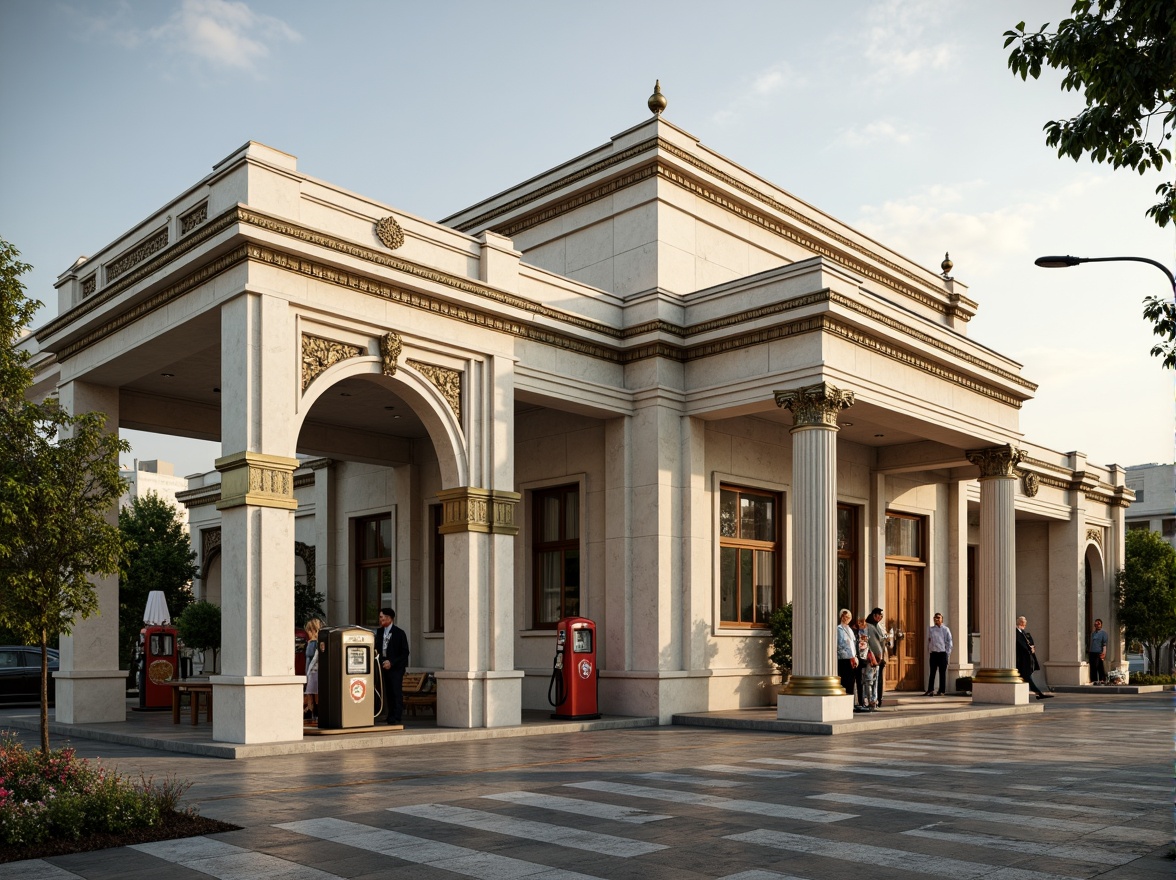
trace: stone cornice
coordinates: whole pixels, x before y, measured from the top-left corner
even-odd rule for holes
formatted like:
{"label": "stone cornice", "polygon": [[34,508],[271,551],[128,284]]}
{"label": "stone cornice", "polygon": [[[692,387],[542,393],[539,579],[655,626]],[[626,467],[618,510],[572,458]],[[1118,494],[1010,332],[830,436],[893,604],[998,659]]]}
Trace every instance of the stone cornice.
{"label": "stone cornice", "polygon": [[[654,157],[648,163],[625,174],[530,213],[489,227],[495,232],[509,237],[634,184],[655,177],[667,180],[786,239],[801,245],[875,281],[895,288],[905,295],[943,314],[968,320],[975,314],[977,304],[964,295],[944,293],[942,300],[919,288],[925,281],[914,272],[873,252],[855,240],[662,138],[653,138],[578,170],[461,223],[454,228],[467,232],[482,228],[487,222],[623,163],[643,153],[656,150],[692,167],[794,222],[798,226],[788,225],[749,206],[734,202],[699,179],[686,174]],[[892,275],[907,279],[910,283],[887,277],[859,256],[881,265]],[[798,227],[803,227],[837,244],[841,249],[834,248]]]}

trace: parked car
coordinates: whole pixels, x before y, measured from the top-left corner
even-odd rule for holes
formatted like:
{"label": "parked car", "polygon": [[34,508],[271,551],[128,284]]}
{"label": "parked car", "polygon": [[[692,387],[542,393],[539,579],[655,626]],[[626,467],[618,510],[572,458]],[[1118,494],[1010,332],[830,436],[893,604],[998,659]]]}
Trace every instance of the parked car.
{"label": "parked car", "polygon": [[[0,646],[0,703],[39,703],[41,678],[41,657],[40,648],[24,646]],[[48,666],[50,677],[48,683],[48,703],[53,705],[55,694],[55,681],[51,675],[59,669],[59,655],[57,649],[49,648],[48,653]]]}

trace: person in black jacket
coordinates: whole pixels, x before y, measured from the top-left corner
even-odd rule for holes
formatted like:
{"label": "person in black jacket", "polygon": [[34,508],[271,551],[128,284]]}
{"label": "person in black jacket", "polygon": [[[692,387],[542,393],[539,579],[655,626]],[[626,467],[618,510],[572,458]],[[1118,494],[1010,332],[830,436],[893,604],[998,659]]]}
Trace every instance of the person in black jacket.
{"label": "person in black jacket", "polygon": [[1023,616],[1017,618],[1016,641],[1016,654],[1017,670],[1022,679],[1027,683],[1039,700],[1054,696],[1043,693],[1034,681],[1032,675],[1040,666],[1035,653],[1035,645],[1032,635],[1026,628],[1027,620]]}
{"label": "person in black jacket", "polygon": [[403,693],[403,680],[410,652],[407,637],[404,631],[395,625],[395,611],[390,608],[382,608],[379,614],[380,627],[376,632],[376,647],[383,683],[384,701],[387,708],[386,720],[388,724],[401,724],[404,704]]}

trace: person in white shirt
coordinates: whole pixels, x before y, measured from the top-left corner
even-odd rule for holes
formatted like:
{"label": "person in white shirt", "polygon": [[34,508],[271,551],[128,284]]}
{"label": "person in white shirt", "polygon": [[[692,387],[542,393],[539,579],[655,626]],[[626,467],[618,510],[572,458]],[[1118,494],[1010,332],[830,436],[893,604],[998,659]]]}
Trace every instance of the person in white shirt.
{"label": "person in white shirt", "polygon": [[[925,695],[944,695],[946,690],[946,678],[948,658],[952,650],[953,644],[952,635],[949,628],[943,624],[943,617],[940,612],[933,615],[933,625],[929,628],[927,645],[930,657],[930,671],[927,688]],[[939,674],[939,689],[935,691],[935,679],[937,670]]]}

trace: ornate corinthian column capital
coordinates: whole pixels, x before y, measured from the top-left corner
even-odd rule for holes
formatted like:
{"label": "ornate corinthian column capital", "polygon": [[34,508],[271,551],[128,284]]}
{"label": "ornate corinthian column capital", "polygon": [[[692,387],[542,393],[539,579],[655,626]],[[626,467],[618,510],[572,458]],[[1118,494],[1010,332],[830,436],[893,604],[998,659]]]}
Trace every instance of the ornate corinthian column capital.
{"label": "ornate corinthian column capital", "polygon": [[839,412],[853,405],[855,395],[850,391],[840,389],[823,382],[793,390],[779,390],[774,392],[776,405],[792,411],[796,428],[815,426],[837,428]]}
{"label": "ornate corinthian column capital", "polygon": [[1015,478],[1017,474],[1016,468],[1026,455],[1025,450],[1006,444],[1002,446],[991,447],[966,451],[965,455],[969,462],[979,467],[980,471],[980,479],[991,478]]}

